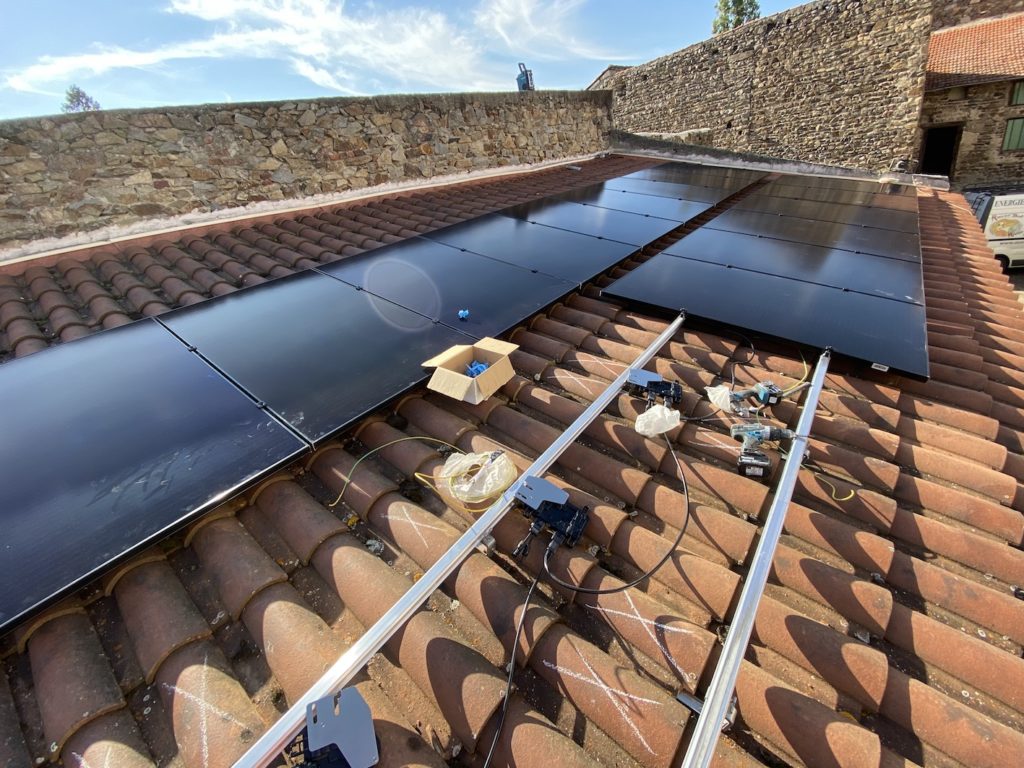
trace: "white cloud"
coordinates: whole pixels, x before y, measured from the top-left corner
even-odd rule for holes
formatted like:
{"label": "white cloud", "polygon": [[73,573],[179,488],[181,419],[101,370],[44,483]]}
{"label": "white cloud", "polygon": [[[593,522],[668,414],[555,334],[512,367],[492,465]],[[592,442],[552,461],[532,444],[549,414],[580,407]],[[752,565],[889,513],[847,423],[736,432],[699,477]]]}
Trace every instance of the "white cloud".
{"label": "white cloud", "polygon": [[170,0],[164,11],[207,22],[210,33],[195,39],[169,42],[146,50],[116,46],[97,46],[87,52],[41,57],[33,64],[0,77],[0,84],[17,91],[57,94],[70,82],[125,69],[173,71],[174,61],[213,59],[257,59],[277,61],[321,88],[344,94],[389,90],[508,90],[513,84],[508,64],[509,52],[541,58],[615,60],[621,56],[593,47],[571,33],[585,0],[481,0],[470,20],[436,10],[408,5],[396,10],[381,10],[371,3],[358,13],[350,12],[343,0]]}
{"label": "white cloud", "polygon": [[483,33],[498,36],[511,51],[544,59],[559,59],[578,58],[602,61],[610,61],[634,58],[624,54],[599,48],[579,38],[572,30],[579,26],[581,11],[587,0],[481,0],[474,14],[474,22]]}

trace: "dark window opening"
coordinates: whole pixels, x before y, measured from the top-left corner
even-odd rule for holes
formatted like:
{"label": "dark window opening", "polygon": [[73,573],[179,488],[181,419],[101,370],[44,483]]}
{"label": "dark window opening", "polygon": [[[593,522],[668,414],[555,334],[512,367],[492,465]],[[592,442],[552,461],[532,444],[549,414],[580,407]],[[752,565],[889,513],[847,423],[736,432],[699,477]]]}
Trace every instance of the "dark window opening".
{"label": "dark window opening", "polygon": [[1002,149],[1005,151],[1024,150],[1024,118],[1015,118],[1007,121],[1006,129]]}
{"label": "dark window opening", "polygon": [[925,132],[921,160],[921,172],[927,174],[942,175],[952,178],[962,127],[959,125],[928,128]]}
{"label": "dark window opening", "polygon": [[1012,84],[1010,94],[1010,106],[1024,105],[1024,80],[1020,80]]}

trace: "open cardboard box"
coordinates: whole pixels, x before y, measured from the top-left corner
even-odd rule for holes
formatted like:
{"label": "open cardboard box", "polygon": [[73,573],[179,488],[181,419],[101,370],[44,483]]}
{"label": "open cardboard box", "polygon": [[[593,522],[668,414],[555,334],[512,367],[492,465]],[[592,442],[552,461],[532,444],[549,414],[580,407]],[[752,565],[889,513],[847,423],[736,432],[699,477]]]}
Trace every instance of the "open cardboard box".
{"label": "open cardboard box", "polygon": [[[457,345],[422,363],[423,367],[434,367],[435,371],[427,384],[428,388],[452,398],[472,404],[478,404],[487,399],[512,378],[515,373],[508,356],[519,346],[487,337],[472,345]],[[466,367],[475,360],[487,363],[489,367],[475,378],[465,374]]]}

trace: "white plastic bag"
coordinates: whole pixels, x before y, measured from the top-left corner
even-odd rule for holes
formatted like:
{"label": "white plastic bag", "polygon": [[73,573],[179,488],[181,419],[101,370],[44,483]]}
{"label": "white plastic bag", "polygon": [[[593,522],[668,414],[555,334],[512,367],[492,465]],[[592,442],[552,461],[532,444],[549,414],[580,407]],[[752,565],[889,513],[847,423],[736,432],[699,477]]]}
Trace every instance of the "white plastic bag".
{"label": "white plastic bag", "polygon": [[679,424],[681,419],[679,412],[660,403],[653,406],[637,417],[635,426],[638,433],[646,437],[655,437],[670,430]]}
{"label": "white plastic bag", "polygon": [[439,477],[447,482],[447,488],[459,500],[471,504],[492,500],[505,490],[517,477],[516,467],[509,457],[502,451],[495,451],[488,453],[451,453],[439,473]]}
{"label": "white plastic bag", "polygon": [[729,386],[722,384],[711,387],[705,387],[706,392],[709,399],[718,409],[727,413],[731,413],[731,391]]}

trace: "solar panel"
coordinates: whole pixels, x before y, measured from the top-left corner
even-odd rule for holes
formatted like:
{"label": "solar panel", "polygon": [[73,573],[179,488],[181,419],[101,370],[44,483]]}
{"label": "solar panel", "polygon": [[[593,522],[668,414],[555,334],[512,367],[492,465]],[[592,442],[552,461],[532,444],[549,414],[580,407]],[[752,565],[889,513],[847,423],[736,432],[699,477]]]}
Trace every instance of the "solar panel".
{"label": "solar panel", "polygon": [[662,253],[649,260],[603,290],[603,295],[686,313],[820,348],[832,347],[836,352],[920,377],[928,377],[927,339],[924,307],[920,304],[893,300],[805,281],[689,259]]}
{"label": "solar panel", "polygon": [[759,188],[751,196],[785,197],[800,200],[868,206],[913,212],[917,210],[916,193],[908,194],[905,190],[909,189],[913,193],[913,187],[854,180],[810,177],[788,176],[773,181]]}
{"label": "solar panel", "polygon": [[678,221],[575,203],[544,200],[504,209],[501,214],[509,217],[629,244],[639,247],[650,243],[679,226]]}
{"label": "solar panel", "polygon": [[729,168],[722,166],[709,166],[675,162],[671,162],[631,173],[621,178],[632,179],[643,179],[682,184],[690,184],[725,187],[738,189],[765,177],[765,172],[751,169]]}
{"label": "solar panel", "polygon": [[192,353],[154,320],[145,320],[3,364],[0,370],[0,398],[5,404],[4,440],[8,448],[0,464],[0,521],[3,527],[3,554],[0,558],[0,630],[173,529],[203,514],[260,476],[288,463],[308,446]]}
{"label": "solar panel", "polygon": [[724,212],[705,225],[705,229],[723,230],[763,236],[826,247],[878,255],[920,262],[920,244],[917,234],[890,231],[861,225],[801,218],[746,210],[733,209]]}
{"label": "solar panel", "polygon": [[[497,214],[492,214],[424,234],[425,238],[567,280],[579,285],[621,261],[636,250],[636,246],[533,223]],[[671,227],[677,226],[676,222],[669,222]]]}
{"label": "solar panel", "polygon": [[706,228],[701,228],[667,249],[665,254],[763,273],[901,301],[924,303],[921,265],[915,262],[779,240]]}
{"label": "solar panel", "polygon": [[[498,335],[545,306],[564,296],[575,288],[575,283],[426,239],[414,238],[318,268],[321,272],[478,338]],[[459,310],[469,310],[468,318],[458,319]]]}
{"label": "solar panel", "polygon": [[652,196],[704,202],[714,204],[719,202],[734,193],[737,188],[726,186],[686,184],[659,181],[646,179],[638,179],[624,177],[610,180],[604,183],[604,188],[608,190],[634,193]]}
{"label": "solar panel", "polygon": [[427,378],[420,363],[457,343],[471,343],[471,338],[405,308],[316,271],[307,271],[172,312],[159,320],[232,379],[314,443],[351,424],[357,418]]}
{"label": "solar panel", "polygon": [[758,190],[736,203],[731,210],[751,210],[779,214],[808,219],[854,224],[875,228],[914,234],[918,233],[918,217],[916,211],[906,211],[880,207],[851,204],[825,203],[816,201],[761,195]]}
{"label": "solar panel", "polygon": [[[702,193],[704,197],[693,196],[687,199],[683,196],[655,196],[612,188],[611,183],[605,183],[572,191],[544,199],[549,200],[561,200],[668,219],[681,223],[685,222],[709,209],[713,203],[729,194],[713,188],[686,188]],[[651,185],[657,182],[646,182]]]}

